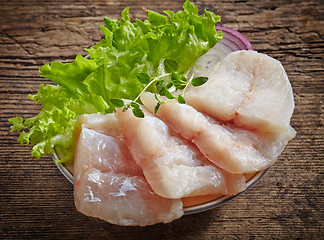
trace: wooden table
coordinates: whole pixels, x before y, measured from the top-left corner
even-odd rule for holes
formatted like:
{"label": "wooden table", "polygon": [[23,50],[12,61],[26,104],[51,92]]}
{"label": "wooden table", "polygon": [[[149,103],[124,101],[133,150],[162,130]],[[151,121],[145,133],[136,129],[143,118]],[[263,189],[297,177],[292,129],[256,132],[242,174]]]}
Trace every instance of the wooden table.
{"label": "wooden table", "polygon": [[251,239],[294,238],[323,239],[324,233],[323,166],[324,154],[323,143],[324,129],[323,124],[324,68],[324,4],[320,0],[298,1],[294,0],[240,1],[213,1],[209,0],[195,1],[201,10],[205,8],[222,16],[222,23],[243,33],[251,42],[255,50],[269,55],[281,61],[289,76],[293,87],[296,106],[291,125],[297,130],[297,137],[292,140],[276,163],[256,186],[234,200],[218,208],[203,213],[186,216],[169,224],[160,224],[149,227],[121,227],[112,225],[100,220],[87,217],[77,212],[74,206],[72,191],[73,187],[63,176],[56,167],[50,157],[45,157],[35,162],[30,155],[31,146],[22,146],[17,143],[18,133],[10,133],[8,118],[19,115],[26,117],[34,116],[40,108],[27,99],[28,93],[36,93],[39,83],[50,83],[38,76],[38,68],[49,61],[59,60],[65,62],[72,61],[77,53],[87,54],[83,49],[91,46],[103,37],[99,27],[103,22],[103,17],[120,18],[122,9],[130,5],[132,17],[143,19],[146,14],[141,8],[149,9],[159,12],[166,9],[176,11],[181,9],[183,1],[171,0],[157,1],[115,0],[75,1],[23,0],[0,0],[1,13],[0,20],[1,37],[0,46],[0,180],[0,238],[31,239],[47,238],[64,239],[84,238],[89,239]]}

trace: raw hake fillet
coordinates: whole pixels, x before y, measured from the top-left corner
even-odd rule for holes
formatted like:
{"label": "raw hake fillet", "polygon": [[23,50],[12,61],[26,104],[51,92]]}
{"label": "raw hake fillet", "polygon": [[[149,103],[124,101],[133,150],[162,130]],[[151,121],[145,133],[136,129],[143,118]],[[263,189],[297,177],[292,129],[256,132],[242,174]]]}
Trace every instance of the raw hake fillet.
{"label": "raw hake fillet", "polygon": [[294,107],[294,103],[292,89],[286,73],[280,62],[264,54],[258,53],[254,51],[236,51],[226,56],[219,64],[214,71],[208,74],[209,80],[204,85],[197,87],[190,86],[185,95],[185,101],[199,111],[207,114],[221,121],[234,121],[235,125],[267,132],[278,132],[289,131],[290,125],[290,119],[292,115]]}
{"label": "raw hake fillet", "polygon": [[[281,153],[284,147],[287,143],[294,135],[294,130],[279,134],[265,133],[261,132],[259,133],[249,130],[240,129],[231,124],[220,124],[215,120],[202,114],[189,105],[179,103],[175,101],[162,104],[156,114],[166,123],[185,138],[192,141],[206,157],[219,167],[231,173],[240,174],[253,172],[265,169],[273,163]],[[156,99],[152,93],[145,93],[140,97],[143,104],[152,112],[154,112],[154,108],[157,103]],[[163,97],[159,97],[163,100],[167,100]]]}
{"label": "raw hake fillet", "polygon": [[[136,118],[130,110],[123,112],[122,109],[117,109],[116,117],[119,121],[125,139],[132,155],[138,164],[142,167],[144,175],[147,180],[157,194],[164,197],[173,199],[191,196],[195,196],[209,194],[234,194],[245,189],[246,185],[244,176],[240,175],[226,175],[203,156],[194,145],[187,141],[171,129],[162,121],[143,108],[145,114],[144,118]],[[227,186],[227,177],[232,182],[237,182],[237,187]]]}
{"label": "raw hake fillet", "polygon": [[183,215],[182,203],[181,200],[174,200],[161,197],[154,193],[152,189],[145,179],[141,169],[135,162],[130,154],[125,142],[122,137],[117,119],[111,114],[106,115],[92,114],[82,116],[79,120],[76,131],[77,139],[75,149],[74,172],[74,192],[75,204],[78,211],[86,215],[99,218],[114,224],[126,226],[144,226],[162,222],[167,223],[179,218]]}
{"label": "raw hake fillet", "polygon": [[287,143],[295,136],[295,132],[291,127],[289,131],[280,134],[276,134],[257,132],[240,129],[232,125],[221,125],[217,123],[213,123],[206,131],[202,131],[192,140],[205,155],[209,159],[218,166],[232,173],[240,174],[245,173],[250,173],[266,169],[274,163],[282,152]]}
{"label": "raw hake fillet", "polygon": [[[74,180],[77,180],[82,175],[84,171],[90,168],[95,168],[105,172],[109,171],[122,172],[127,172],[130,168],[133,175],[142,175],[142,170],[136,163],[129,152],[126,144],[122,137],[121,130],[118,121],[114,115],[115,114],[108,114],[104,115],[95,113],[93,114],[85,114],[78,117],[78,121],[75,125],[74,135],[75,143],[78,144],[74,147],[79,151],[75,151],[75,157],[80,156],[74,162]],[[92,152],[98,154],[93,157],[80,157],[91,155]],[[85,147],[79,147],[78,145],[87,143],[86,142],[90,143]],[[97,139],[96,136],[100,136]]]}

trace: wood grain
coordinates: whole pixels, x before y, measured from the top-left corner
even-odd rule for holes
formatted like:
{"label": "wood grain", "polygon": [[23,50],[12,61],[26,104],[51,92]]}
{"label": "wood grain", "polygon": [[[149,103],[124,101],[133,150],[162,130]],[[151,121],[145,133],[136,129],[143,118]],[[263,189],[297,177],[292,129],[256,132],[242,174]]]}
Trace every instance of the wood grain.
{"label": "wood grain", "polygon": [[225,0],[221,1],[207,0],[195,1],[199,8],[212,11],[222,16],[222,23],[243,33],[251,42],[255,50],[269,55],[281,61],[287,72],[293,87],[296,106],[291,125],[297,130],[297,136],[289,144],[277,162],[257,185],[239,197],[225,205],[207,212],[186,216],[170,224],[161,224],[143,228],[114,226],[97,219],[87,217],[77,212],[74,206],[72,185],[63,177],[49,157],[34,161],[30,154],[30,146],[20,146],[17,142],[18,133],[9,133],[10,124],[8,118],[20,115],[26,118],[36,115],[39,108],[26,98],[28,94],[36,92],[40,83],[50,83],[38,76],[38,67],[51,61],[58,60],[65,62],[71,61],[78,53],[86,54],[84,48],[90,47],[103,37],[99,27],[103,22],[103,17],[119,18],[124,7],[130,6],[131,19],[146,17],[143,8],[161,12],[166,9],[176,11],[181,9],[183,1],[91,0],[76,1],[70,0],[58,1],[40,0],[24,1],[11,0],[6,1],[0,0],[0,32],[0,190],[0,239],[42,239],[46,238],[63,239],[206,239],[323,239],[324,231],[323,168],[324,150],[323,104],[324,96],[324,4],[320,0],[298,1],[294,0],[272,1]]}

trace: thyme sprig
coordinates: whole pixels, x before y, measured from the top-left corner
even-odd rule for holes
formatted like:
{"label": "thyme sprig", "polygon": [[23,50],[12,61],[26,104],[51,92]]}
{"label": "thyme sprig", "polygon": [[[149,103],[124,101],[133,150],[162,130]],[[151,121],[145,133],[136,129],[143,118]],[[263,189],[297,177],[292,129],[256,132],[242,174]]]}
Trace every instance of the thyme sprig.
{"label": "thyme sprig", "polygon": [[[196,86],[194,87],[200,86],[207,82],[208,78],[206,77],[194,77],[192,74],[189,79],[183,72],[177,72],[178,64],[172,60],[166,59],[164,62],[164,66],[167,73],[156,77],[152,77],[145,73],[138,73],[137,78],[141,83],[146,84],[142,91],[138,94],[134,100],[125,104],[122,99],[109,99],[112,105],[119,108],[123,107],[123,111],[131,109],[135,117],[143,118],[144,114],[139,105],[140,97],[154,82],[156,90],[155,97],[157,103],[154,109],[156,114],[162,104],[174,101],[178,101],[179,104],[185,104],[184,94],[189,85]],[[182,89],[181,94],[174,95],[170,92],[175,92]],[[158,93],[161,96],[165,96],[168,100],[162,100],[158,97]]]}

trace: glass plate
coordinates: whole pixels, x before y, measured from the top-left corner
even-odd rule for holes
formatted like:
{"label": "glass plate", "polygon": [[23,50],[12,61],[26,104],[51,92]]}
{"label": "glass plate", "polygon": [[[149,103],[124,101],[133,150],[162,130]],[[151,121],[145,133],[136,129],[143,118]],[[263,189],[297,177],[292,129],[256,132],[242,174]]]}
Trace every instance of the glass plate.
{"label": "glass plate", "polygon": [[[246,189],[240,192],[235,195],[213,195],[194,197],[187,198],[183,199],[184,205],[184,214],[186,215],[193,214],[209,210],[213,208],[218,207],[227,202],[235,198],[246,191],[258,182],[262,178],[269,168],[267,169],[250,174],[246,174],[245,176],[247,180],[247,185]],[[55,153],[51,155],[56,165],[63,175],[73,184],[73,175],[69,167],[62,164],[56,164],[55,160],[59,160],[59,156]]]}

